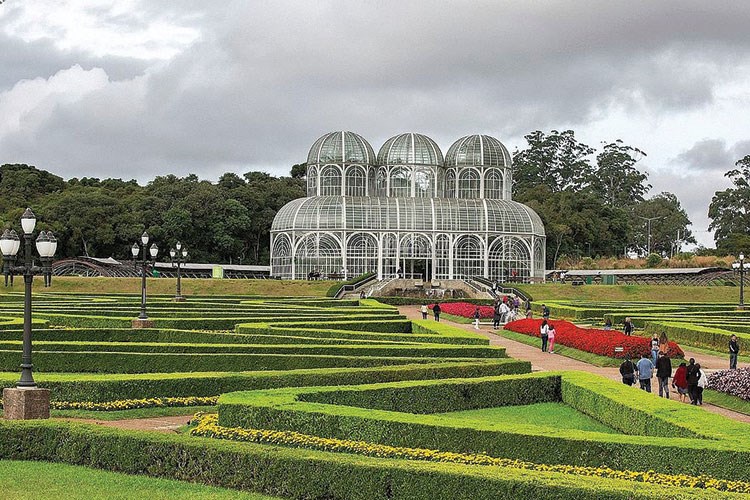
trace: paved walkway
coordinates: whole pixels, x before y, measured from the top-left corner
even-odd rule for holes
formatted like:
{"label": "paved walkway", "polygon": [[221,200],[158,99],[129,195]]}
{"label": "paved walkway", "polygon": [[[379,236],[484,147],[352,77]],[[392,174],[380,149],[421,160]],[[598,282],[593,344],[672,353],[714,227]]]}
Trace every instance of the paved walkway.
{"label": "paved walkway", "polygon": [[192,417],[193,413],[188,406],[185,415],[135,419],[113,420],[80,419],[76,418],[62,418],[53,420],[62,420],[81,423],[87,423],[129,430],[140,430],[153,431],[167,433],[174,433],[179,428],[187,424]]}
{"label": "paved walkway", "polygon": [[[481,334],[490,340],[490,345],[505,347],[507,355],[514,358],[531,362],[533,371],[579,370],[603,376],[620,382],[621,378],[618,367],[600,367],[560,355],[541,352],[540,348],[530,346],[522,343],[507,339],[494,333],[490,325],[480,324],[480,330],[475,330],[472,324],[456,323],[441,317],[441,321],[466,330]],[[712,370],[728,368],[728,356],[724,358],[694,353],[688,350],[684,352],[686,360],[692,357],[707,370]],[[750,423],[750,416],[730,410],[705,403],[702,407],[708,411],[722,415],[746,423]],[[421,314],[418,306],[400,306],[399,312],[410,319],[421,319]],[[748,363],[739,363],[738,367],[746,367]],[[658,386],[654,397],[658,397]]]}

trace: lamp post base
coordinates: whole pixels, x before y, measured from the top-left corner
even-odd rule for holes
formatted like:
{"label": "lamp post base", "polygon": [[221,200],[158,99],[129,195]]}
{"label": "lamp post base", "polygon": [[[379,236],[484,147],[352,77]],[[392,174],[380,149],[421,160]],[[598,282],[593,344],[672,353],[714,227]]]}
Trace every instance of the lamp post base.
{"label": "lamp post base", "polygon": [[183,302],[187,299],[184,296],[180,295],[178,296],[173,297],[172,301],[177,302]]}
{"label": "lamp post base", "polygon": [[137,318],[132,320],[132,328],[135,329],[153,328],[154,326],[154,321],[149,319],[141,319]]}
{"label": "lamp post base", "polygon": [[48,419],[50,416],[50,391],[47,389],[33,388],[5,388],[3,391],[3,404],[4,418],[8,420],[17,420]]}

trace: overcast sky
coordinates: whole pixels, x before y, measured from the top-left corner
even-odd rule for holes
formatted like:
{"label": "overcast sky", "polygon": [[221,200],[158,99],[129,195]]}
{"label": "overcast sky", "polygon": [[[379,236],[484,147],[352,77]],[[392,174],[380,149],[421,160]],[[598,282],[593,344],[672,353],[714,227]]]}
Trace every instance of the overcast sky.
{"label": "overcast sky", "polygon": [[714,192],[730,185],[722,175],[750,150],[750,2],[660,1],[461,2],[377,1],[268,1],[6,0],[0,6],[0,163],[29,163],[64,177],[136,178],[142,184],[157,175],[194,173],[214,181],[223,173],[262,170],[278,175],[287,174],[292,164],[303,162],[314,139],[331,130],[353,130],[369,140],[376,151],[388,137],[405,132],[421,132],[435,139],[445,152],[455,138],[481,132],[499,138],[512,151],[525,145],[523,136],[533,130],[573,129],[580,140],[594,147],[617,138],[648,153],[638,165],[649,173],[653,195],[663,191],[675,192],[690,215],[698,242],[713,247],[706,211]]}

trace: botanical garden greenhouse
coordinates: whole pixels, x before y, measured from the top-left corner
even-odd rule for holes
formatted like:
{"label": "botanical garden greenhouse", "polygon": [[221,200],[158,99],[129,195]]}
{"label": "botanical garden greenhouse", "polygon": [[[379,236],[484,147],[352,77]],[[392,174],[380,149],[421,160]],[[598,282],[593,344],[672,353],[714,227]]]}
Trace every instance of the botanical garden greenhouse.
{"label": "botanical garden greenhouse", "polygon": [[380,279],[402,276],[431,280],[482,277],[500,281],[541,281],[545,270],[545,231],[539,216],[529,207],[511,200],[512,162],[509,152],[501,142],[487,135],[470,135],[457,140],[448,149],[444,159],[439,146],[429,137],[414,133],[404,133],[388,139],[376,155],[370,144],[357,133],[342,131],[323,135],[311,147],[307,161],[307,197],[293,200],[280,209],[273,222],[271,232],[271,273],[282,278],[304,279],[312,275],[345,279],[372,272]]}

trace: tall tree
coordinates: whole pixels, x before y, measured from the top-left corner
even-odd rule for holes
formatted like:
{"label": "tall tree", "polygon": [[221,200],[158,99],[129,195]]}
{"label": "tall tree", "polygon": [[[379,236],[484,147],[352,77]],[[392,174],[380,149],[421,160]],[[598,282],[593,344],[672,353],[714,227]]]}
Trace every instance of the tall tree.
{"label": "tall tree", "polygon": [[681,206],[679,199],[673,193],[663,192],[636,205],[633,213],[637,219],[633,221],[634,231],[634,243],[641,251],[646,251],[648,243],[648,220],[651,219],[651,251],[672,256],[679,251],[681,245],[687,243],[697,243],[689,227],[691,223],[686,212]]}
{"label": "tall tree", "polygon": [[725,253],[736,254],[742,251],[750,251],[750,199],[750,154],[735,162],[736,168],[724,173],[731,181],[734,187],[715,192],[709,207],[708,217],[712,219],[708,230],[714,230],[717,250]]}
{"label": "tall tree", "polygon": [[614,142],[606,144],[596,158],[596,166],[589,180],[589,188],[603,199],[605,203],[611,206],[624,208],[644,200],[644,196],[652,186],[646,183],[648,175],[639,171],[635,166],[646,154],[637,148],[625,145],[620,139]]}
{"label": "tall tree", "polygon": [[552,192],[571,189],[577,191],[585,187],[591,178],[593,170],[588,158],[595,151],[591,147],[577,141],[572,130],[562,131],[552,130],[548,135],[538,130],[525,136],[528,144],[527,148],[516,152],[513,157],[514,169],[514,182],[513,191],[515,195],[544,184]]}

